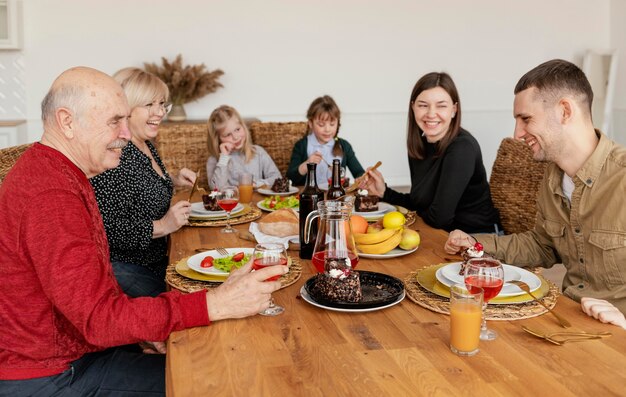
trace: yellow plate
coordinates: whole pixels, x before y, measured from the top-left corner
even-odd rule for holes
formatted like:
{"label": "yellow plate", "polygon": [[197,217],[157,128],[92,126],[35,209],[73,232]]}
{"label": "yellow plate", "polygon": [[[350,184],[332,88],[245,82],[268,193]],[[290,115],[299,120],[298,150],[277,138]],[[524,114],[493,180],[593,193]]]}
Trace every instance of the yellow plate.
{"label": "yellow plate", "polygon": [[203,274],[195,271],[191,269],[187,266],[186,260],[180,260],[176,265],[175,269],[177,273],[187,278],[200,281],[205,281],[223,283],[227,278],[227,276],[218,276]]}
{"label": "yellow plate", "polygon": [[[199,221],[209,221],[224,220],[228,218],[226,216],[212,217],[196,217],[192,215],[194,214],[190,214],[189,218],[190,220]],[[231,215],[230,219],[233,219],[247,214],[251,212],[252,210],[249,204],[242,204],[244,208],[240,212]]]}
{"label": "yellow plate", "polygon": [[[436,271],[440,268],[448,264],[447,262],[436,266],[433,266],[420,270],[417,275],[417,281],[422,287],[431,292],[443,297],[449,298],[450,294],[449,288],[441,283],[436,278]],[[520,295],[509,297],[496,297],[489,301],[490,304],[513,304],[531,302],[533,299],[529,294],[524,293]],[[546,280],[541,276],[537,275],[541,281],[541,287],[533,293],[538,299],[542,298],[549,292],[549,286]]]}

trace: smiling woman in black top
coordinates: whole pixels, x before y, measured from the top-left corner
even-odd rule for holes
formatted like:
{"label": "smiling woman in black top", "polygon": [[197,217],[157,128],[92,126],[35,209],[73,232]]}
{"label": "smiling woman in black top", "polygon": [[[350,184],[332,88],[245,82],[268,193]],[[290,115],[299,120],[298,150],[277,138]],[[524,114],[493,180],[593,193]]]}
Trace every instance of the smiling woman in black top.
{"label": "smiling woman in black top", "polygon": [[415,211],[431,226],[449,231],[456,229],[468,230],[474,233],[500,231],[499,216],[492,202],[479,144],[473,136],[461,127],[461,107],[457,89],[449,74],[433,72],[425,75],[416,83],[411,94],[409,107],[407,143],[411,178],[411,189],[409,194],[402,194],[387,187],[381,173],[377,171],[371,172],[367,187],[370,193],[382,197],[383,201],[403,206]]}
{"label": "smiling woman in black top", "polygon": [[190,202],[182,200],[170,206],[174,186],[192,186],[196,176],[194,172],[185,168],[181,169],[178,175],[169,175],[151,141],[157,136],[159,125],[171,106],[166,101],[169,95],[167,86],[156,76],[136,68],[125,68],[113,76],[123,87],[131,109],[129,125],[132,136],[131,140],[122,152],[119,166],[93,177],[90,181],[94,189],[107,234],[112,265],[116,279],[126,294],[130,296],[155,296],[165,291],[165,272],[168,262],[166,236],[186,224],[190,210]]}

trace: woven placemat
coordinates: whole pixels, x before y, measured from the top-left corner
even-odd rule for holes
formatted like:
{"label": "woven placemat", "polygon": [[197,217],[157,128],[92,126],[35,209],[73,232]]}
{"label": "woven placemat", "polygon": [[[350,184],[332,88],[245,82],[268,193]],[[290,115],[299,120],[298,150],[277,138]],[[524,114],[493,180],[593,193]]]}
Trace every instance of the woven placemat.
{"label": "woven placemat", "polygon": [[[449,315],[449,299],[433,293],[423,288],[417,281],[417,275],[420,270],[411,272],[404,280],[407,297],[415,303],[429,310],[440,313]],[[501,320],[503,321],[525,319],[538,316],[548,311],[536,301],[532,301],[526,303],[499,305],[488,305],[485,312],[486,320]],[[560,293],[558,287],[550,281],[546,280],[549,286],[549,290],[541,300],[545,304],[552,309],[556,305],[556,301]]]}
{"label": "woven placemat", "polygon": [[[222,283],[218,282],[198,281],[180,275],[176,270],[177,263],[173,263],[168,266],[165,280],[172,287],[184,292],[194,292],[199,290],[218,287]],[[288,273],[280,277],[281,284],[281,288],[285,288],[293,284],[301,277],[302,271],[302,267],[298,258],[290,257],[291,261]],[[188,258],[183,258],[180,262],[186,262]]]}
{"label": "woven placemat", "polygon": [[[262,216],[262,211],[258,208],[250,205],[250,211],[243,215],[236,217],[231,217],[230,221],[230,225],[234,225],[246,223],[254,221]],[[217,227],[226,226],[226,219],[211,220],[189,219],[189,226],[200,227]]]}

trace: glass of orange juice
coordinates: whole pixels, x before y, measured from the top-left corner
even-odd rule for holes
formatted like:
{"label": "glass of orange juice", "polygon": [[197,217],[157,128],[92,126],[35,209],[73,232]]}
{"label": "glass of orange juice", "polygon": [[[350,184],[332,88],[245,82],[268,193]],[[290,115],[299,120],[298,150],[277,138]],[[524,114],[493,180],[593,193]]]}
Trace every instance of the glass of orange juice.
{"label": "glass of orange juice", "polygon": [[240,194],[239,201],[242,203],[250,203],[252,199],[253,193],[253,177],[251,173],[241,173],[239,179],[239,196]]}
{"label": "glass of orange juice", "polygon": [[482,288],[478,288],[470,290],[463,284],[455,284],[450,289],[450,349],[456,354],[462,356],[470,356],[474,355],[479,351],[478,347],[480,339],[483,297],[483,292]]}

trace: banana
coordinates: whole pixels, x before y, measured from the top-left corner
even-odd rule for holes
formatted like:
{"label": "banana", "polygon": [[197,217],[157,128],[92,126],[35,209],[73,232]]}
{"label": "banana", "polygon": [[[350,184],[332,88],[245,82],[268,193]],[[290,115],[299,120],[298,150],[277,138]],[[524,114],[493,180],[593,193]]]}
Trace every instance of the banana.
{"label": "banana", "polygon": [[373,244],[357,244],[357,249],[361,252],[367,254],[384,254],[390,251],[398,246],[402,239],[402,229],[395,230],[391,229],[394,234],[389,238],[381,242]]}
{"label": "banana", "polygon": [[388,239],[395,234],[396,230],[392,229],[382,229],[381,231],[374,233],[353,233],[355,243],[360,244],[365,244],[369,245],[373,244],[380,243]]}

